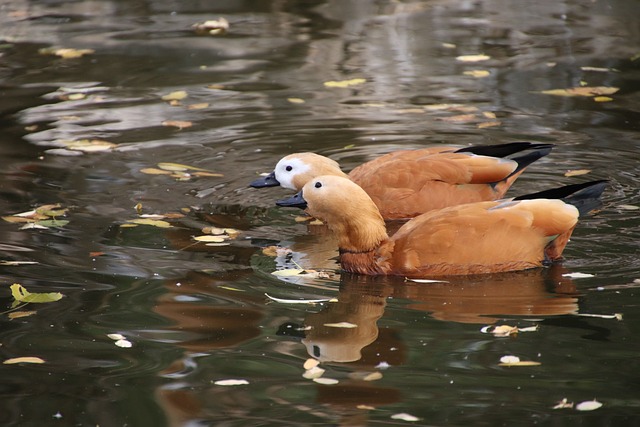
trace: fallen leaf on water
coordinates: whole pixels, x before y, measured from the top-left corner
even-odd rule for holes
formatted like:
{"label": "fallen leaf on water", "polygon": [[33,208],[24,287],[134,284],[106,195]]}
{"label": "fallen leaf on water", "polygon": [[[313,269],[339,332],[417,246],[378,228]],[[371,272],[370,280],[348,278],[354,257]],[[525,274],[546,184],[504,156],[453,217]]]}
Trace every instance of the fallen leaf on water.
{"label": "fallen leaf on water", "polygon": [[20,357],[8,359],[3,362],[3,364],[10,364],[25,363],[38,364],[42,364],[46,362],[42,359],[38,357],[32,357],[26,356],[24,357]]}
{"label": "fallen leaf on water", "polygon": [[504,337],[509,336],[518,332],[518,328],[514,326],[504,325],[498,325],[500,326],[486,327],[481,329],[482,333],[491,333],[496,336],[500,337]]}
{"label": "fallen leaf on water", "polygon": [[64,59],[68,59],[79,58],[83,56],[95,53],[94,49],[84,49],[62,48],[44,48],[39,50],[40,55],[41,54],[58,56]]}
{"label": "fallen leaf on water", "polygon": [[442,280],[436,279],[419,279],[405,278],[405,280],[414,281],[412,282],[421,283],[448,283],[450,282]]}
{"label": "fallen leaf on water", "polygon": [[8,318],[11,319],[16,319],[26,317],[28,317],[37,313],[37,311],[15,311],[17,312],[12,312],[8,314]]}
{"label": "fallen leaf on water", "polygon": [[230,26],[228,20],[223,17],[221,17],[216,20],[210,20],[200,23],[196,23],[191,26],[197,34],[208,35],[221,35],[225,34],[228,30]]}
{"label": "fallen leaf on water", "polygon": [[485,61],[490,59],[490,56],[482,54],[477,54],[473,55],[463,55],[456,57],[456,60],[462,62],[478,62]]}
{"label": "fallen leaf on water", "polygon": [[19,230],[36,229],[47,229],[48,227],[39,224],[34,222],[30,222],[26,224],[19,228]]}
{"label": "fallen leaf on water", "polygon": [[415,422],[420,420],[420,418],[414,416],[407,413],[399,413],[391,416],[391,420],[392,419],[400,420],[410,422]]}
{"label": "fallen leaf on water", "polygon": [[366,381],[375,381],[383,378],[383,377],[382,373],[377,371],[371,372],[363,371],[365,372],[359,371],[355,371],[357,372],[351,372],[348,376],[352,379]]}
{"label": "fallen leaf on water", "polygon": [[324,222],[318,219],[314,219],[309,222],[309,225],[317,226],[321,226],[324,225]]}
{"label": "fallen leaf on water", "polygon": [[168,94],[162,96],[161,99],[164,101],[181,100],[187,97],[188,96],[187,92],[183,90],[178,90],[180,91],[175,91]]}
{"label": "fallen leaf on water", "polygon": [[33,225],[40,226],[46,228],[59,227],[63,227],[69,223],[69,221],[67,220],[61,220],[52,219],[48,220],[42,220],[38,221]]}
{"label": "fallen leaf on water", "polygon": [[458,115],[446,117],[442,117],[438,119],[444,121],[449,122],[466,122],[478,120],[475,114],[464,114],[462,115]]}
{"label": "fallen leaf on water", "polygon": [[5,266],[12,266],[29,265],[38,264],[38,262],[32,261],[2,261],[1,260],[0,265]]}
{"label": "fallen leaf on water", "polygon": [[490,75],[490,72],[487,70],[468,70],[463,72],[464,75],[471,76],[477,78],[482,78],[486,77]]}
{"label": "fallen leaf on water", "polygon": [[188,121],[171,120],[167,120],[160,123],[164,126],[171,127],[176,127],[180,129],[188,128],[192,126],[193,124],[192,122]]}
{"label": "fallen leaf on water", "polygon": [[81,139],[83,140],[64,141],[60,141],[67,149],[79,151],[88,153],[93,152],[110,151],[118,145],[107,141],[96,139]]}
{"label": "fallen leaf on water", "polygon": [[218,380],[214,382],[215,385],[224,386],[229,386],[246,385],[250,383],[246,380],[242,379],[228,379],[224,380]]}
{"label": "fallen leaf on water", "polygon": [[489,122],[482,122],[477,125],[478,128],[480,129],[499,126],[502,124],[500,121],[491,121]]}
{"label": "fallen leaf on water", "polygon": [[308,370],[315,367],[319,365],[320,362],[316,359],[312,358],[308,358],[304,363],[303,366],[305,370]]}
{"label": "fallen leaf on water", "polygon": [[266,296],[270,299],[276,302],[282,303],[297,304],[313,304],[332,301],[330,300],[332,299],[283,299],[271,296],[269,294],[265,293],[265,297]]}
{"label": "fallen leaf on water", "polygon": [[285,256],[293,252],[290,250],[292,249],[275,246],[269,246],[262,249],[262,253],[267,256],[276,257],[280,257]]}
{"label": "fallen leaf on water", "polygon": [[295,222],[304,222],[314,220],[314,218],[309,216],[296,216],[294,219]]}
{"label": "fallen leaf on water", "polygon": [[146,174],[156,175],[160,175],[164,174],[165,175],[171,175],[172,173],[171,171],[154,168],[144,168],[139,171]]}
{"label": "fallen leaf on water", "polygon": [[187,109],[190,110],[196,110],[208,108],[210,104],[208,103],[197,103],[195,104],[191,104],[187,106]]}
{"label": "fallen leaf on water", "polygon": [[10,286],[12,295],[16,302],[27,303],[43,303],[54,302],[60,300],[63,296],[60,292],[44,293],[33,293],[29,292],[26,288],[19,284],[15,283]]}
{"label": "fallen leaf on water", "polygon": [[562,274],[562,277],[575,278],[586,278],[595,277],[595,275],[586,273],[575,272],[573,273],[568,273]]}
{"label": "fallen leaf on water", "polygon": [[305,271],[304,269],[298,268],[292,268],[288,269],[284,269],[275,271],[270,274],[281,277],[287,277],[298,276],[304,273]]}
{"label": "fallen leaf on water", "polygon": [[327,323],[323,324],[323,326],[328,327],[343,328],[347,329],[356,328],[359,326],[357,325],[352,323],[346,322],[339,322],[335,323]]}
{"label": "fallen leaf on water", "polygon": [[305,371],[302,376],[307,379],[312,379],[319,378],[324,374],[325,370],[317,366],[315,366]]}
{"label": "fallen leaf on water", "polygon": [[125,339],[119,339],[121,340],[117,340],[114,344],[119,347],[124,348],[130,348],[134,345],[131,342]]}
{"label": "fallen leaf on water", "polygon": [[564,398],[551,408],[553,409],[559,409],[572,408],[574,407],[574,403],[572,402],[568,402],[567,398]]}
{"label": "fallen leaf on water", "polygon": [[111,334],[107,334],[107,338],[108,337],[113,340],[121,340],[127,338],[123,335],[118,333],[113,333]]}
{"label": "fallen leaf on water", "polygon": [[193,176],[200,177],[221,177],[225,175],[218,173],[204,171],[196,171],[192,173]]}
{"label": "fallen leaf on water", "polygon": [[314,378],[313,381],[320,384],[327,385],[332,385],[337,384],[340,382],[336,379],[328,378]]}
{"label": "fallen leaf on water", "polygon": [[591,172],[591,170],[587,169],[582,169],[578,170],[570,170],[564,173],[564,176],[569,177],[576,176],[585,175]]}
{"label": "fallen leaf on water", "polygon": [[575,409],[579,411],[590,411],[595,410],[603,406],[603,404],[595,399],[591,401],[586,401],[579,403],[575,406]]}
{"label": "fallen leaf on water", "polygon": [[565,89],[555,89],[540,91],[539,93],[550,95],[561,96],[583,96],[590,97],[602,95],[610,95],[615,93],[619,91],[619,88],[615,87],[599,86],[593,87],[585,86],[580,87],[576,87]]}
{"label": "fallen leaf on water", "polygon": [[161,228],[169,228],[173,226],[169,223],[169,222],[161,220],[157,220],[142,218],[138,218],[140,219],[136,219],[128,220],[127,223],[139,225],[148,225]]}
{"label": "fallen leaf on water", "polygon": [[618,72],[618,70],[610,68],[598,67],[587,66],[583,66],[579,68],[584,71],[601,72]]}
{"label": "fallen leaf on water", "polygon": [[225,237],[218,235],[203,235],[201,236],[197,236],[193,237],[193,239],[199,242],[220,243],[224,242],[226,239],[226,235]]}
{"label": "fallen leaf on water", "polygon": [[366,79],[362,78],[355,78],[353,79],[337,81],[327,81],[323,83],[325,87],[334,88],[345,88],[362,84],[366,82]]}
{"label": "fallen leaf on water", "polygon": [[622,205],[618,205],[618,208],[625,210],[639,210],[640,208],[640,206],[623,204]]}
{"label": "fallen leaf on water", "polygon": [[306,102],[304,99],[298,98],[287,98],[287,101],[293,104],[302,104]]}
{"label": "fallen leaf on water", "polygon": [[511,355],[501,356],[499,366],[538,366],[542,364],[540,362],[530,361],[521,361],[519,357]]}

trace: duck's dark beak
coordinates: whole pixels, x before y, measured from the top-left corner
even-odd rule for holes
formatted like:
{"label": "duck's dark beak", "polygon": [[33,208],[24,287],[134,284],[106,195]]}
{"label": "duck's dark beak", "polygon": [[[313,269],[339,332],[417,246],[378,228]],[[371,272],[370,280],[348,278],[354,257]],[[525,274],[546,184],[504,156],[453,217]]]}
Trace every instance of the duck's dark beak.
{"label": "duck's dark beak", "polygon": [[276,206],[287,207],[297,207],[303,209],[307,209],[307,202],[303,197],[302,190],[296,194],[294,196],[276,201]]}
{"label": "duck's dark beak", "polygon": [[257,188],[271,187],[280,185],[279,181],[275,177],[275,170],[269,174],[255,180],[250,183],[250,187]]}

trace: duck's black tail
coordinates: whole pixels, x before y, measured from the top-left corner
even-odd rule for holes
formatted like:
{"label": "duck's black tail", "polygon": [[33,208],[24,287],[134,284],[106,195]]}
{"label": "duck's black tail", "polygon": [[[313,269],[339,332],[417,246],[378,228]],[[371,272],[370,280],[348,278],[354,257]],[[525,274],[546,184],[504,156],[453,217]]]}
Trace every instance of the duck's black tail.
{"label": "duck's black tail", "polygon": [[525,200],[546,198],[547,199],[560,199],[576,207],[582,216],[593,210],[598,208],[602,205],[601,196],[608,183],[608,180],[598,180],[577,184],[573,184],[516,197],[512,200]]}
{"label": "duck's black tail", "polygon": [[554,145],[550,144],[523,142],[514,142],[502,144],[465,147],[454,152],[467,152],[480,155],[503,158],[508,158],[517,162],[518,166],[510,176],[517,174],[532,163],[550,153]]}

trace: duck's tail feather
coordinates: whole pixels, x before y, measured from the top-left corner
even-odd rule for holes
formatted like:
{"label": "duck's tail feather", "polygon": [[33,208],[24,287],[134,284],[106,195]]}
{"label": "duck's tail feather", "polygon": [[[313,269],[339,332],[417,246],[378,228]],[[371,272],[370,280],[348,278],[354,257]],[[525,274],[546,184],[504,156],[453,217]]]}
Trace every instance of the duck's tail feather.
{"label": "duck's tail feather", "polygon": [[577,208],[581,216],[585,215],[591,211],[598,208],[603,204],[600,198],[608,183],[608,180],[597,180],[588,182],[576,184],[572,184],[552,189],[515,197],[513,200],[525,200],[546,198],[547,199],[560,199],[567,203],[571,204]]}

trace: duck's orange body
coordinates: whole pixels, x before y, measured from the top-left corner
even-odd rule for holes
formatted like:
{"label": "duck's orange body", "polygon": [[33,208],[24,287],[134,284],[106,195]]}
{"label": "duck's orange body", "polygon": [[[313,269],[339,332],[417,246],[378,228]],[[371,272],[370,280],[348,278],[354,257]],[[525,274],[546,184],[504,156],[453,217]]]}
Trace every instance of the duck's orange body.
{"label": "duck's orange body", "polygon": [[[312,180],[293,198],[278,202],[281,206],[306,206],[310,214],[326,222],[337,236],[341,255],[340,260],[342,268],[348,272],[373,275],[398,275],[412,277],[479,274],[522,270],[542,266],[545,260],[551,261],[559,259],[578,220],[579,212],[575,207],[560,200],[544,199],[482,202],[455,206],[422,214],[403,225],[392,237],[388,236],[383,218],[370,197],[358,186],[347,178],[332,176],[321,176]],[[303,201],[296,205],[295,198]]]}
{"label": "duck's orange body", "polygon": [[[397,219],[410,218],[435,209],[467,203],[501,199],[527,165],[545,155],[552,149],[549,144],[511,143],[493,146],[480,146],[463,149],[444,147],[397,151],[358,166],[347,175],[342,172],[337,162],[313,153],[298,153],[284,157],[277,165],[272,175],[268,178],[254,181],[251,185],[257,187],[278,185],[298,191],[310,180],[321,175],[331,175],[347,177],[364,189],[374,202],[385,219]],[[512,160],[503,157],[517,154]],[[483,154],[497,153],[496,156]]]}

